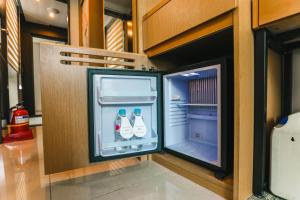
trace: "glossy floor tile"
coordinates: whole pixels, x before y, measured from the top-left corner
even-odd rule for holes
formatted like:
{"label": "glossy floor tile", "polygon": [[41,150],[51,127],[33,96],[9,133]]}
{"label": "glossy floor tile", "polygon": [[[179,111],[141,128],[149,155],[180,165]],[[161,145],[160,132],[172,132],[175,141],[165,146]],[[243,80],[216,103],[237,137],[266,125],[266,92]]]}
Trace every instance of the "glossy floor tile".
{"label": "glossy floor tile", "polygon": [[189,199],[190,200],[196,199],[211,200],[218,200],[223,198],[204,188],[182,177],[152,161],[143,161],[137,165],[112,171],[105,172],[89,176],[87,176],[66,181],[55,183],[51,185],[51,194],[52,200],[58,200],[62,199],[67,200],[82,200],[86,199],[93,200],[115,200],[119,199],[124,200],[138,200],[142,199],[147,200],[172,200],[176,199],[181,200]]}
{"label": "glossy floor tile", "polygon": [[43,156],[42,135],[36,133],[36,130],[34,134],[36,139],[6,144],[0,144],[0,200],[40,200],[49,199],[50,195],[49,186],[49,176],[44,176]]}
{"label": "glossy floor tile", "polygon": [[42,136],[42,127],[35,127],[34,130],[35,139],[31,140],[0,145],[0,200],[119,200],[138,200],[142,199],[149,200],[197,199],[210,200],[218,200],[223,198],[204,188],[182,177],[152,161],[145,161],[141,162],[136,159],[127,159],[103,163],[80,169],[49,175],[44,175]]}

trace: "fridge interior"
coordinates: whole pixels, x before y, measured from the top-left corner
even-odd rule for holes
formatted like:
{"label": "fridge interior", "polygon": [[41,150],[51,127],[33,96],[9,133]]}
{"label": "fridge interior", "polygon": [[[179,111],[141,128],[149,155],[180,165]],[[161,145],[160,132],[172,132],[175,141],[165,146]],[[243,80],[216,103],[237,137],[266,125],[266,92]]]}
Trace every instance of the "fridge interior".
{"label": "fridge interior", "polygon": [[164,144],[165,148],[169,149],[188,156],[217,166],[221,166],[221,157],[220,152],[221,148],[220,111],[220,65],[216,65],[182,72],[170,74],[164,76],[164,111],[165,115],[164,138]]}
{"label": "fridge interior", "polygon": [[[129,154],[146,151],[155,150],[158,144],[157,125],[157,77],[143,76],[113,75],[94,75],[93,79],[94,117],[94,132],[95,144],[94,148],[95,156],[100,156],[105,157],[125,154]],[[135,108],[141,109],[145,125],[147,129],[146,135],[143,137],[138,139],[134,138],[122,141],[115,141],[115,125],[119,109],[125,109],[127,118],[130,119]],[[125,152],[116,151],[118,147],[129,147]],[[130,148],[131,145],[142,145],[141,149],[134,149]]]}

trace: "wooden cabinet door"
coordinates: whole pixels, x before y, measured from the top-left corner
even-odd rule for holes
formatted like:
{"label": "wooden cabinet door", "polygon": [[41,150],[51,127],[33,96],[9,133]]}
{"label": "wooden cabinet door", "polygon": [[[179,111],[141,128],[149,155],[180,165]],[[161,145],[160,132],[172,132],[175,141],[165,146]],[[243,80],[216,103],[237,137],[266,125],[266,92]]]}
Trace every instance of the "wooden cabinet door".
{"label": "wooden cabinet door", "polygon": [[300,13],[300,0],[259,0],[259,25],[263,25],[274,21]]}
{"label": "wooden cabinet door", "polygon": [[220,15],[233,9],[236,5],[234,0],[169,0],[165,0],[161,2],[161,6],[155,6],[155,11],[151,10],[144,16],[143,23],[143,34],[144,50],[146,50],[186,31]]}

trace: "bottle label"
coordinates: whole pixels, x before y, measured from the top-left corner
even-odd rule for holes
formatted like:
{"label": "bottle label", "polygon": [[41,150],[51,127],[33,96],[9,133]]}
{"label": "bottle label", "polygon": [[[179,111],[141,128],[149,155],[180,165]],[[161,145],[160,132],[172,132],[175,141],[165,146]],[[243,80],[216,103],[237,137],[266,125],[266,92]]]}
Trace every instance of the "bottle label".
{"label": "bottle label", "polygon": [[27,115],[23,115],[25,116],[16,116],[15,119],[15,123],[17,124],[28,123],[29,121],[29,116]]}
{"label": "bottle label", "polygon": [[133,136],[132,127],[127,117],[121,117],[121,121],[120,132],[121,137],[125,139],[129,139]]}
{"label": "bottle label", "polygon": [[120,131],[120,127],[122,127],[118,124],[116,124],[115,127],[115,131],[119,132]]}
{"label": "bottle label", "polygon": [[137,137],[144,137],[146,135],[147,131],[147,129],[144,122],[142,117],[140,116],[135,116],[135,119],[133,127],[133,134]]}

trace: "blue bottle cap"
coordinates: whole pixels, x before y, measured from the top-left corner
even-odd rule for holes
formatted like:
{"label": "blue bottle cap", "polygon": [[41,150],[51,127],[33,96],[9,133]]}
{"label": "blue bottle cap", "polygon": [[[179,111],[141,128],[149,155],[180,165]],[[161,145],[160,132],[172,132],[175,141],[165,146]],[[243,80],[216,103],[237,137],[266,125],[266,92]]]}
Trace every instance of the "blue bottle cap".
{"label": "blue bottle cap", "polygon": [[126,116],[126,110],[124,109],[119,109],[118,115],[119,114],[121,116]]}
{"label": "blue bottle cap", "polygon": [[141,109],[140,108],[136,108],[134,109],[134,113],[136,116],[140,116],[141,114]]}
{"label": "blue bottle cap", "polygon": [[286,117],[282,117],[279,122],[280,125],[285,125],[288,121],[288,116],[284,116]]}

